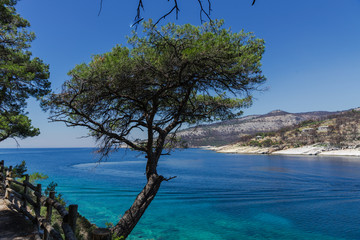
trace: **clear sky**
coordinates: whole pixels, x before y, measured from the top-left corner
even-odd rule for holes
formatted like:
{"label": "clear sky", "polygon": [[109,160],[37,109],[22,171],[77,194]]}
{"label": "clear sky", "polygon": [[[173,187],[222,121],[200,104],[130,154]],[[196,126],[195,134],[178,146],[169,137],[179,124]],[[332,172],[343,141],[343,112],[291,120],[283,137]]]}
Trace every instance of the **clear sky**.
{"label": "clear sky", "polygon": [[[245,110],[245,114],[263,114],[276,109],[292,112],[301,112],[321,110],[328,111],[344,110],[360,106],[360,0],[257,0],[255,5],[251,6],[252,0],[212,0],[211,18],[225,19],[225,25],[235,31],[243,30],[254,32],[256,36],[265,39],[266,49],[263,60],[263,71],[268,80],[264,86],[269,90],[255,94],[256,99],[252,107]],[[31,23],[31,30],[35,32],[37,38],[32,44],[33,56],[39,57],[50,65],[52,89],[58,93],[64,80],[68,79],[67,72],[77,64],[90,61],[91,55],[107,52],[117,44],[126,44],[126,37],[134,29],[130,27],[136,14],[137,1],[103,0],[102,13],[98,16],[100,0],[21,0],[17,6],[18,12]],[[19,141],[20,147],[93,147],[95,142],[90,138],[80,138],[87,135],[86,129],[78,128],[67,128],[63,123],[48,123],[48,113],[42,112],[36,101],[30,99],[28,108],[29,116],[33,121],[33,125],[40,128],[41,136]],[[200,24],[198,0],[181,0],[178,20],[172,15],[159,25],[172,21],[178,24],[190,23],[196,25]],[[157,19],[171,7],[172,3],[165,0],[143,0],[145,9],[143,17]],[[12,140],[1,142],[0,147],[16,147],[16,143]]]}

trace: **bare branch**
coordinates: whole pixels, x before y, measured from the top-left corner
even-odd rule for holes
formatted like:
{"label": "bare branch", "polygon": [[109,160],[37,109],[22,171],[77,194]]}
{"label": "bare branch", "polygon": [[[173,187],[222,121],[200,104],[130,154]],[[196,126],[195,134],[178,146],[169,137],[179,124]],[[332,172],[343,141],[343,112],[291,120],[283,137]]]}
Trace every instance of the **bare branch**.
{"label": "bare branch", "polygon": [[205,14],[208,20],[211,22],[210,13],[211,9],[209,5],[209,12],[206,12],[203,6],[202,1],[203,0],[198,0],[198,1],[200,8],[200,19],[202,24],[204,21],[202,15],[203,14]]}
{"label": "bare branch", "polygon": [[102,9],[103,4],[103,0],[100,0],[100,6],[98,14],[98,16],[100,16]]}
{"label": "bare branch", "polygon": [[163,19],[164,19],[169,15],[170,15],[175,9],[177,13],[178,11],[178,10],[177,6],[174,6],[171,10],[158,19],[157,22],[153,25],[155,26]]}
{"label": "bare branch", "polygon": [[137,28],[138,23],[139,23],[144,19],[141,16],[141,10],[144,10],[144,6],[142,0],[138,0],[137,12],[135,17],[134,19],[135,23],[131,26],[136,26]]}
{"label": "bare branch", "polygon": [[[212,21],[212,20],[210,16],[211,15],[212,7],[211,0],[207,0],[207,4],[208,6],[207,11],[205,8],[203,4],[202,0],[197,0],[200,7],[200,19],[202,24],[204,22],[203,15],[203,13],[210,22]],[[142,13],[145,9],[143,4],[143,0],[138,0],[138,5],[136,9],[136,14],[134,19],[134,23],[130,26],[137,28],[138,24],[144,20],[144,19],[145,18],[141,17]],[[177,20],[179,15],[180,9],[178,5],[178,0],[173,0],[173,5],[171,9],[160,17],[156,22],[154,25],[155,26],[162,20],[164,19],[175,11],[176,17]],[[98,17],[101,13],[103,5],[103,0],[100,0],[100,5],[98,15]],[[252,6],[255,4],[256,0],[253,0],[252,5]],[[171,0],[167,0],[168,2]]]}
{"label": "bare branch", "polygon": [[169,181],[177,177],[178,176],[175,176],[171,177],[162,179],[165,181]]}

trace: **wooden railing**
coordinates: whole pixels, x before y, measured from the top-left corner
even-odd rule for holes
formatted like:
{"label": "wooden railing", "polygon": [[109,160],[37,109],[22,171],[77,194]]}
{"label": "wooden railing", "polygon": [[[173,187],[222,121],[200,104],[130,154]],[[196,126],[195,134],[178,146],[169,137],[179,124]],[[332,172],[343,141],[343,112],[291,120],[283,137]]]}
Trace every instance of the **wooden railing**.
{"label": "wooden railing", "polygon": [[[42,239],[47,240],[51,237],[51,239],[58,240],[63,240],[62,234],[55,230],[51,223],[52,212],[53,208],[58,212],[62,219],[61,225],[66,240],[76,240],[75,234],[78,205],[70,205],[67,211],[65,207],[55,200],[55,192],[50,192],[49,197],[42,196],[42,189],[41,184],[34,185],[29,182],[29,176],[25,174],[25,181],[20,182],[11,177],[12,175],[12,166],[5,170],[3,159],[0,163],[0,182],[5,191],[5,200],[7,204],[23,214],[37,226],[39,233],[36,238],[38,240]],[[23,193],[20,193],[11,188],[11,183],[18,186],[23,187]],[[46,205],[46,216],[41,216],[41,207]],[[40,229],[43,230],[43,234],[40,234]],[[28,204],[32,206],[31,208]]]}

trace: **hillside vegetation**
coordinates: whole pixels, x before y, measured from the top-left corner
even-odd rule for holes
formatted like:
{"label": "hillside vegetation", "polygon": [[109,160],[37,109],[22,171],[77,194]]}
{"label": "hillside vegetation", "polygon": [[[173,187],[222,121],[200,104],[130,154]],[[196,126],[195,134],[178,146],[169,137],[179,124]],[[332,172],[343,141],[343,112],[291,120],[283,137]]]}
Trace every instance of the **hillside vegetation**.
{"label": "hillside vegetation", "polygon": [[323,111],[300,113],[290,113],[279,110],[276,110],[264,115],[253,115],[206,125],[202,125],[184,130],[179,132],[179,135],[184,142],[190,147],[213,146],[222,146],[248,140],[253,135],[259,133],[265,134],[268,133],[270,134],[287,127],[291,127],[306,121],[320,121],[330,116],[339,113],[337,112],[327,112]]}
{"label": "hillside vegetation", "polygon": [[360,109],[353,109],[353,110],[341,112],[334,115],[328,116],[324,119],[316,120],[308,120],[292,126],[281,128],[280,130],[271,132],[261,132],[251,135],[244,136],[236,145],[260,147],[273,147],[276,149],[280,149],[297,147],[315,144],[320,144],[324,146],[340,148],[356,148],[360,146]]}
{"label": "hillside vegetation", "polygon": [[286,127],[274,132],[261,132],[251,135],[244,136],[236,145],[241,146],[261,147],[266,148],[271,148],[275,151],[283,149],[300,147],[303,146],[317,144],[330,149],[336,148],[358,148],[360,145],[360,109],[356,110],[345,111],[334,115],[329,116],[325,119],[319,120],[308,120],[292,126]]}

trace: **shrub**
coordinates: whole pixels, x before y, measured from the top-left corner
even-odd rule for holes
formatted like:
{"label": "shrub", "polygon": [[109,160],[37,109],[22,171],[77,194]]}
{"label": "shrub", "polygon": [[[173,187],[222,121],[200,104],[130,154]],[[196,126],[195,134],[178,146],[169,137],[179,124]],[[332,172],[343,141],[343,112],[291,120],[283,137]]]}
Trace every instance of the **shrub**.
{"label": "shrub", "polygon": [[15,166],[12,171],[12,176],[15,178],[19,178],[23,177],[24,173],[27,171],[26,162],[24,161],[23,160],[21,164],[19,164],[15,165]]}
{"label": "shrub", "polygon": [[249,146],[260,147],[261,147],[261,143],[260,142],[255,140],[251,140],[249,143]]}
{"label": "shrub", "polygon": [[261,145],[264,147],[269,147],[275,144],[274,143],[271,139],[267,139],[263,141],[262,140]]}

